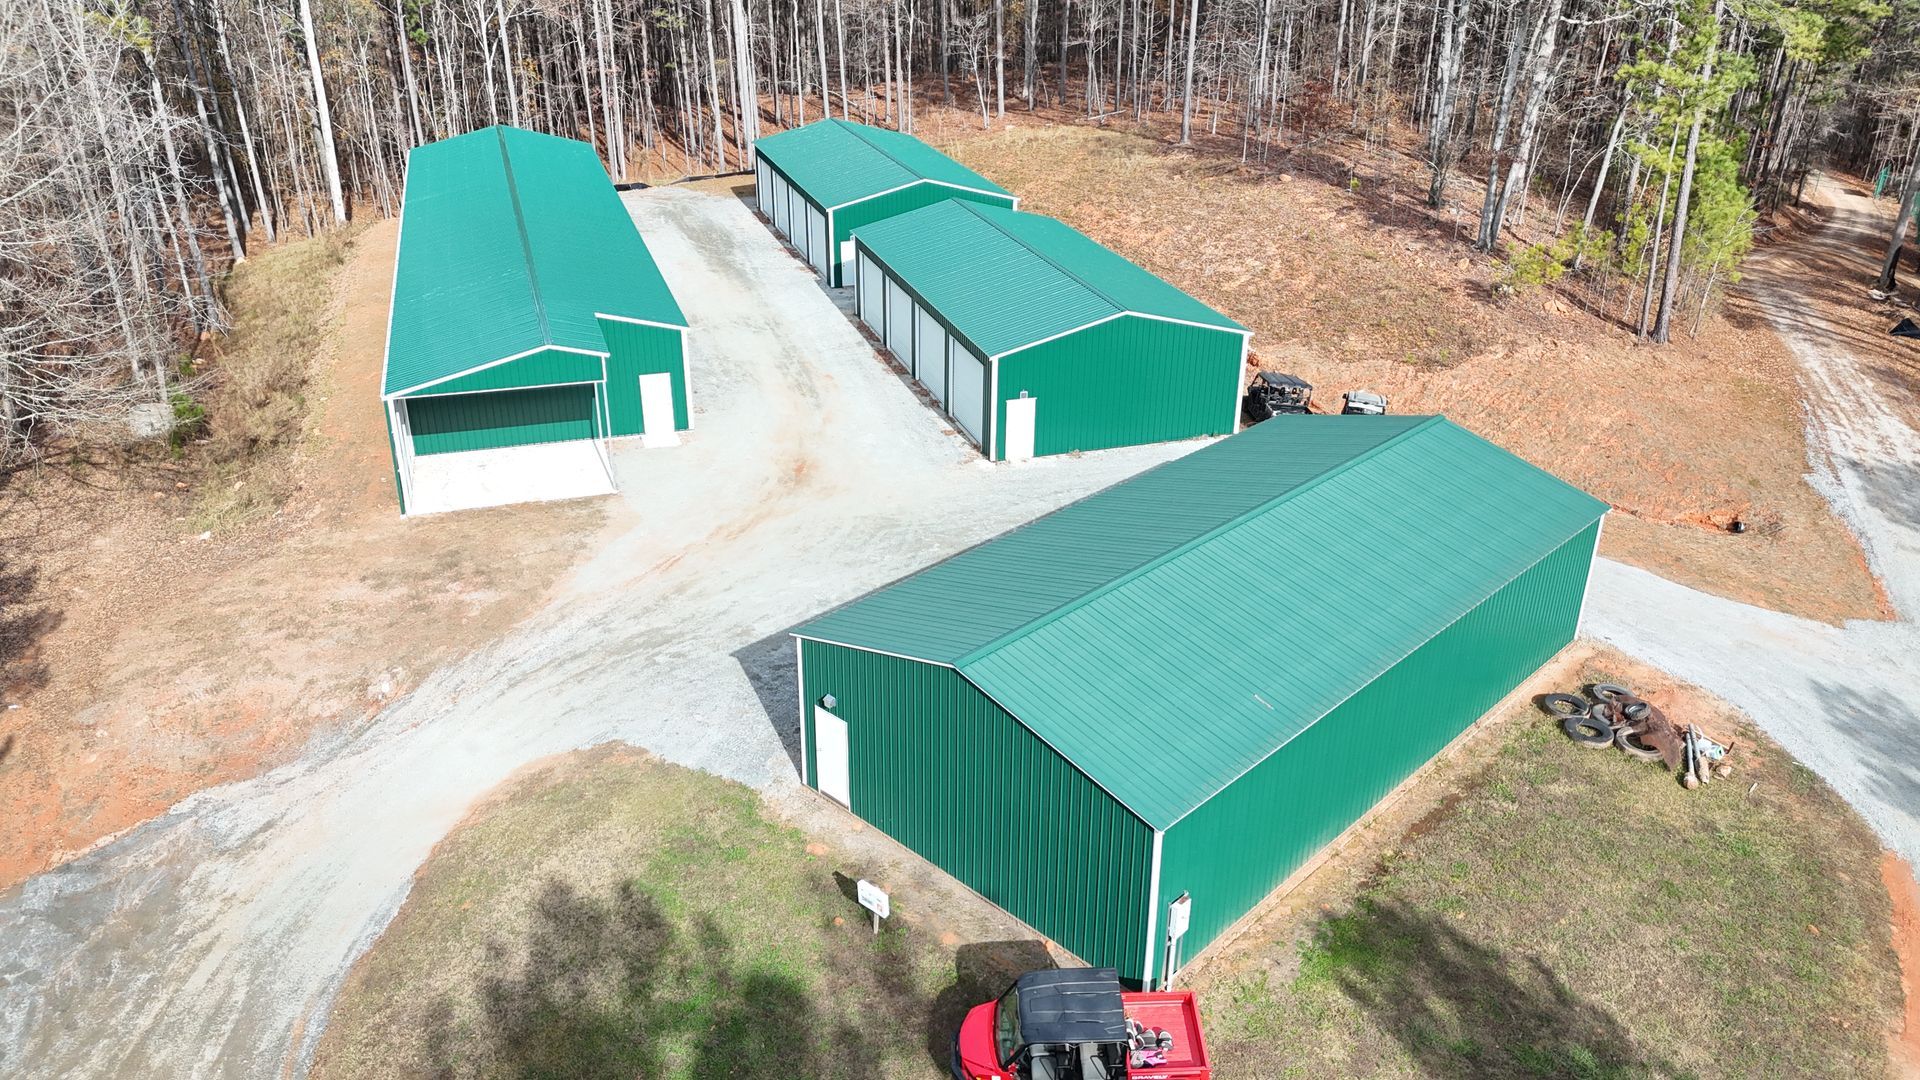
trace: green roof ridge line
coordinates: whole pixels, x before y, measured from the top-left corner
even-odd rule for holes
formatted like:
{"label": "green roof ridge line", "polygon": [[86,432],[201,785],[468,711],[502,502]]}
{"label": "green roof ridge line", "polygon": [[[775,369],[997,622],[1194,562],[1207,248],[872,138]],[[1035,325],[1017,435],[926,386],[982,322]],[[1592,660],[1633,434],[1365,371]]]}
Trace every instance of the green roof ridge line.
{"label": "green roof ridge line", "polygon": [[[927,176],[923,169],[910,165],[867,137],[862,129],[868,125],[861,125],[839,118],[829,118],[832,122],[867,146],[910,174],[915,178],[913,183],[932,183],[959,188],[959,186]],[[922,140],[918,140],[936,153],[942,153]],[[898,132],[910,138],[918,138],[906,132]]]}
{"label": "green roof ridge line", "polygon": [[976,648],[953,662],[953,668],[961,671],[1044,626],[1053,623],[1089,603],[1272,510],[1302,492],[1307,491],[1433,426],[1446,422],[1444,416],[1436,414],[1416,425],[1340,463],[1126,572]]}
{"label": "green roof ridge line", "polygon": [[504,177],[512,208],[515,225],[520,242],[534,309],[538,319],[542,340],[548,345],[553,345],[553,337],[543,299],[526,229],[524,212],[517,191],[510,154],[504,135],[505,125],[494,125],[502,160]]}
{"label": "green roof ridge line", "polygon": [[[1027,241],[1009,231],[982,213],[971,200],[952,199],[948,201],[959,203],[981,220],[1027,250],[1032,254],[1104,301],[1119,314],[1143,314],[1121,303],[1074,272],[1059,263]],[[1069,229],[1073,228],[1057,218],[1048,218]],[[1125,260],[1144,273],[1152,273]],[[1009,208],[1009,213],[1022,213]],[[1116,257],[1126,259],[1115,252]]]}

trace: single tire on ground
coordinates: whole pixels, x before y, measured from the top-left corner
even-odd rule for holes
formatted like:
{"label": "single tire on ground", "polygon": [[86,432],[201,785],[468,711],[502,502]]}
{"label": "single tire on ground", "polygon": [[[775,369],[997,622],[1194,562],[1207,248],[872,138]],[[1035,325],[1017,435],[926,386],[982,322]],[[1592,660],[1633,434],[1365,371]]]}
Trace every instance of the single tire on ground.
{"label": "single tire on ground", "polygon": [[1628,688],[1616,684],[1602,683],[1596,683],[1590,689],[1591,696],[1597,700],[1611,703],[1617,701],[1629,699],[1638,700],[1638,695]]}
{"label": "single tire on ground", "polygon": [[1662,755],[1659,749],[1640,741],[1638,732],[1629,728],[1622,728],[1616,733],[1614,741],[1616,746],[1630,757],[1643,761],[1657,762],[1662,760]]}
{"label": "single tire on ground", "polygon": [[1542,696],[1541,705],[1552,715],[1563,718],[1589,715],[1591,706],[1588,700],[1577,695],[1561,693],[1549,693]]}
{"label": "single tire on ground", "polygon": [[1605,719],[1593,716],[1569,716],[1562,719],[1562,726],[1569,738],[1579,745],[1591,748],[1603,748],[1612,744],[1614,740],[1612,729]]}

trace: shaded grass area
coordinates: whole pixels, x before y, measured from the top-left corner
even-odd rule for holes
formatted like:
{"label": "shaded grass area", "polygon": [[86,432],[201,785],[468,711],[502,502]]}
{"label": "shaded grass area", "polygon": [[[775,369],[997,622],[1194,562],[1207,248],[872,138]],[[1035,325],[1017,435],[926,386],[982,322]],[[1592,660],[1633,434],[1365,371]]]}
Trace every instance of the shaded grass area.
{"label": "shaded grass area", "polygon": [[[1695,698],[1664,703],[1669,713],[1738,740],[1736,776],[1689,794],[1657,766],[1571,744],[1553,721],[1530,710],[1505,731],[1484,768],[1386,855],[1351,900],[1330,905],[1306,925],[1259,927],[1236,947],[1240,957],[1206,985],[1209,1038],[1226,1076],[1649,1077],[1886,1075],[1886,1027],[1902,996],[1888,936],[1888,901],[1878,882],[1879,845],[1866,827],[1820,780],[1735,717]],[[1586,680],[1633,682],[1647,673],[1613,665],[1587,668]]]}
{"label": "shaded grass area", "polygon": [[312,421],[314,384],[337,317],[335,277],[348,260],[358,230],[345,230],[292,242],[261,254],[236,267],[225,284],[224,297],[236,320],[231,330],[218,341],[192,399],[176,395],[175,417],[192,416],[190,435],[204,436],[205,452],[198,496],[188,520],[192,529],[216,531],[244,524],[278,509],[296,481],[285,452],[299,443]]}
{"label": "shaded grass area", "polygon": [[602,750],[574,756],[523,781],[446,840],[421,875],[401,915],[349,977],[317,1055],[315,1076],[752,1078],[938,1076],[964,1009],[1000,991],[1016,966],[1043,966],[1045,954],[1036,942],[951,947],[896,919],[875,937],[824,847],[763,816],[757,795],[742,786],[626,751]]}

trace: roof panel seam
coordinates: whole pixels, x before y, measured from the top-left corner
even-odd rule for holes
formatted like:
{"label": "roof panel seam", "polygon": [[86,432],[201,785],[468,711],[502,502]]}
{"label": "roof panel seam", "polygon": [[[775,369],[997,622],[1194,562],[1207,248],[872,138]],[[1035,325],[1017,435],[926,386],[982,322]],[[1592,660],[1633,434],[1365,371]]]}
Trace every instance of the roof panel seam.
{"label": "roof panel seam", "polygon": [[[1460,612],[1443,626],[1417,643],[1405,653],[1377,670],[1331,706],[1323,711],[1224,782],[1216,786],[1203,798],[1196,801],[1164,827],[1169,830],[1305,733],[1414,654],[1485,604],[1504,589],[1539,565],[1560,552],[1567,544],[1577,539],[1606,515],[1604,511],[1547,549],[1543,554]],[[1588,573],[1591,578],[1591,554]]]}
{"label": "roof panel seam", "polygon": [[1033,244],[1014,234],[979,211],[975,205],[965,200],[950,200],[959,204],[970,213],[1071,280],[1109,305],[1117,313],[1128,313],[1129,308],[1046,254]]}
{"label": "roof panel seam", "polygon": [[956,661],[955,666],[960,669],[984,659],[1001,648],[1150,572],[1268,512],[1299,494],[1343,473],[1444,420],[1436,415],[1344,460],[1123,574],[1104,583],[979,647]]}

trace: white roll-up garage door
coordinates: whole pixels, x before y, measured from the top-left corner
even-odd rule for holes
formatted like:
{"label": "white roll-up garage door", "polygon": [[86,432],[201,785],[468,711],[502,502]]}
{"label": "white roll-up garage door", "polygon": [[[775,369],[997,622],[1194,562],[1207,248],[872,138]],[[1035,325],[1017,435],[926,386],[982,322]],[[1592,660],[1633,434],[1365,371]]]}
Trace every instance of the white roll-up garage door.
{"label": "white roll-up garage door", "polygon": [[797,190],[789,186],[789,226],[788,237],[791,244],[805,256],[806,252],[806,233],[805,229],[807,206],[804,199]]}
{"label": "white roll-up garage door", "polygon": [[862,252],[858,257],[856,274],[859,288],[859,314],[863,321],[878,335],[884,332],[884,277],[882,271]]}
{"label": "white roll-up garage door", "polygon": [[950,339],[950,355],[952,378],[952,391],[949,412],[978,445],[983,441],[986,393],[986,369],[979,359],[966,347]]}
{"label": "white roll-up garage door", "polygon": [[756,182],[755,186],[756,206],[763,215],[770,216],[770,203],[767,183],[769,171],[767,166],[763,160],[756,160]]}
{"label": "white roll-up garage door", "polygon": [[809,261],[824,280],[828,278],[829,258],[826,218],[820,211],[809,205],[807,211],[808,245]]}
{"label": "white roll-up garage door", "polygon": [[886,281],[886,293],[887,313],[885,338],[887,346],[909,370],[913,370],[912,347],[913,304],[904,289],[889,277]]}
{"label": "white roll-up garage door", "polygon": [[944,407],[947,397],[946,372],[947,337],[944,327],[927,310],[916,307],[915,331],[918,378],[933,394]]}

